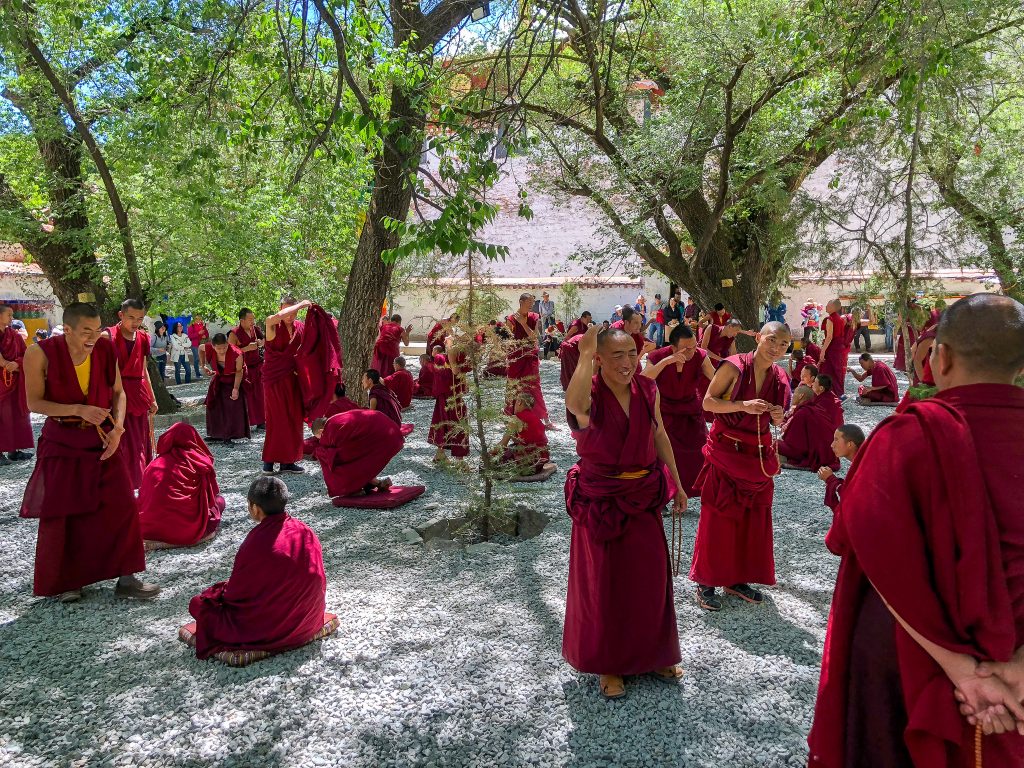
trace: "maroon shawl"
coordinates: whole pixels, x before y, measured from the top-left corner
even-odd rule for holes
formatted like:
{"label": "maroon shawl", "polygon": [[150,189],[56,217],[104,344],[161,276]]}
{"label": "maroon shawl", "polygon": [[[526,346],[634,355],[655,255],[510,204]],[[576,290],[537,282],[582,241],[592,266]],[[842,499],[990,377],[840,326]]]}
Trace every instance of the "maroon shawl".
{"label": "maroon shawl", "polygon": [[306,420],[311,421],[321,416],[333,399],[336,385],[342,382],[342,353],[336,319],[314,303],[307,311],[300,345],[296,353],[296,366]]}

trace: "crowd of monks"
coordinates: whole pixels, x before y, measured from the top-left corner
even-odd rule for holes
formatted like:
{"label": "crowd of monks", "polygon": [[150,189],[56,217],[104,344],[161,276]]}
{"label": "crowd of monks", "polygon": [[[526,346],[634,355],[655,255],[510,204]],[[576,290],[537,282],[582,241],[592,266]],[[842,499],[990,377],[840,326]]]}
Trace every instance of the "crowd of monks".
{"label": "crowd of monks", "polygon": [[[775,479],[784,468],[817,472],[834,518],[822,546],[842,558],[830,615],[810,747],[811,766],[1024,766],[1024,517],[1014,495],[1024,482],[1024,389],[1014,384],[1024,368],[1024,306],[1007,297],[981,293],[955,302],[918,335],[911,350],[915,380],[935,389],[925,400],[906,397],[869,437],[843,417],[852,324],[831,301],[821,344],[795,349],[789,327],[773,321],[752,332],[721,311],[706,324],[678,323],[660,350],[643,336],[643,317],[629,310],[606,330],[584,312],[559,348],[566,417],[580,459],[566,474],[565,499],[572,526],[562,655],[578,671],[598,675],[600,693],[609,700],[626,696],[626,677],[640,675],[675,683],[683,674],[674,600],[673,567],[662,514],[682,515],[691,496],[702,500],[689,573],[698,605],[706,611],[762,603],[776,579],[772,514]],[[207,438],[231,441],[264,427],[263,474],[248,489],[248,514],[256,524],[238,551],[230,577],[192,598],[190,636],[200,659],[225,651],[275,653],[305,644],[325,629],[325,576],[317,535],[285,511],[289,492],[277,474],[303,472],[303,455],[318,459],[331,498],[385,493],[392,483],[380,474],[404,445],[402,414],[416,398],[435,401],[428,438],[439,462],[468,456],[467,379],[483,347],[503,350],[485,357],[486,374],[507,378],[507,429],[495,453],[518,474],[535,474],[549,459],[546,431],[554,428],[539,381],[538,318],[526,293],[515,313],[484,328],[466,331],[455,314],[431,328],[415,380],[399,352],[410,331],[398,315],[382,318],[372,366],[360,376],[367,408],[346,397],[336,320],[314,303],[286,300],[261,331],[247,308],[229,334],[216,334],[201,355],[208,374]],[[193,546],[214,537],[225,509],[209,447],[193,426],[178,423],[155,439],[143,305],[128,299],[110,329],[89,304],[67,306],[63,333],[26,349],[10,327],[10,308],[0,307],[0,449],[12,454],[32,446],[29,411],[46,416],[20,514],[39,521],[33,592],[69,603],[81,599],[83,587],[114,578],[118,597],[152,599],[160,589],[139,579],[147,550]],[[898,383],[891,368],[866,353],[859,358],[857,404],[898,403]],[[740,333],[753,337],[752,351],[736,352]]]}

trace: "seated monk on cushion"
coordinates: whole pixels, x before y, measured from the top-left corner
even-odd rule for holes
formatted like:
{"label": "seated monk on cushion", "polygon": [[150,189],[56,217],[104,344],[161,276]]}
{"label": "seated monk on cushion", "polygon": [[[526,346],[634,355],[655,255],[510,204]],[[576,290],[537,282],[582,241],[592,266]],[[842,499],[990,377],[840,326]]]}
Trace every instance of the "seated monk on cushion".
{"label": "seated monk on cushion", "polygon": [[[865,439],[865,435],[862,429],[854,424],[844,424],[835,431],[832,447],[837,459],[847,459],[852,463]],[[845,482],[844,478],[835,475],[831,467],[825,466],[818,469],[817,474],[826,484],[824,504],[829,507],[835,512],[839,505],[842,486]]]}
{"label": "seated monk on cushion", "polygon": [[367,409],[357,409],[313,422],[312,431],[319,442],[315,454],[321,465],[328,493],[332,497],[351,497],[369,492],[387,490],[392,482],[388,479],[378,479],[378,475],[404,446],[404,439],[397,424],[381,412]]}
{"label": "seated monk on cushion", "polygon": [[247,494],[249,515],[257,524],[247,535],[236,555],[229,579],[209,587],[190,601],[189,611],[196,621],[196,658],[205,659],[224,650],[260,650],[277,653],[305,645],[324,625],[326,581],[320,543],[315,533],[306,524],[287,515],[288,488],[280,478],[265,475],[252,482]]}
{"label": "seated monk on cushion", "polygon": [[787,367],[790,379],[791,388],[795,390],[802,381],[802,372],[806,366],[814,363],[806,354],[804,350],[798,349],[792,352]]}
{"label": "seated monk on cushion", "polygon": [[410,407],[413,394],[416,385],[413,378],[406,368],[407,363],[405,357],[399,355],[394,362],[395,372],[383,378],[384,385],[393,392],[403,410]]}
{"label": "seated monk on cushion", "polygon": [[801,371],[799,381],[799,385],[806,385],[809,389],[813,387],[815,381],[819,374],[819,370],[817,366],[812,363],[809,363],[804,366]]}
{"label": "seated monk on cushion", "polygon": [[413,397],[425,399],[433,399],[434,380],[435,368],[432,356],[429,354],[423,354],[418,357],[420,366]]}
{"label": "seated monk on cushion", "polygon": [[839,468],[839,462],[831,448],[835,430],[843,424],[843,412],[837,398],[823,386],[832,386],[827,376],[822,374],[816,379],[814,400],[794,410],[777,445],[778,452],[790,466],[808,468],[816,471],[823,466],[830,466],[833,470]]}
{"label": "seated monk on cushion", "polygon": [[780,434],[784,434],[786,429],[793,418],[798,408],[814,401],[814,392],[810,385],[801,384],[796,387],[793,393],[790,406],[786,413],[780,426]]}
{"label": "seated monk on cushion", "polygon": [[496,450],[501,453],[501,462],[514,465],[514,475],[528,476],[540,473],[549,460],[548,441],[545,428],[541,416],[536,409],[536,402],[531,393],[522,391],[516,400],[514,414],[510,421],[503,439]]}
{"label": "seated monk on cushion", "polygon": [[368,408],[372,410],[381,412],[400,426],[401,422],[401,407],[394,393],[383,384],[381,375],[376,369],[368,369],[363,375],[361,383],[364,390],[368,395]]}
{"label": "seated monk on cushion", "polygon": [[147,549],[193,546],[214,537],[225,507],[225,502],[219,491],[211,452],[194,427],[184,421],[172,425],[160,438],[157,444],[157,456],[144,470],[138,501],[140,525]]}
{"label": "seated monk on cushion", "polygon": [[859,386],[858,391],[858,401],[883,402],[897,403],[898,399],[898,383],[894,372],[884,362],[876,361],[869,353],[865,353],[860,356],[860,363],[863,373],[852,372],[853,377],[859,382],[863,382],[868,376],[872,377],[870,386]]}

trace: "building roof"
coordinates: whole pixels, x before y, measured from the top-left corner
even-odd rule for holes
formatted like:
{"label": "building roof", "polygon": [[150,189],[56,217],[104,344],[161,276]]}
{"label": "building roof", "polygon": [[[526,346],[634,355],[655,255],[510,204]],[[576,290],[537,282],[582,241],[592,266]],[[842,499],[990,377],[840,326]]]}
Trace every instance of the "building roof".
{"label": "building roof", "polygon": [[[522,277],[514,276],[490,277],[477,280],[477,285],[487,285],[498,288],[558,288],[567,283],[572,283],[581,289],[635,287],[641,289],[644,285],[643,279],[618,275],[606,276],[586,276],[556,275],[548,277]],[[434,278],[430,279],[412,279],[407,283],[419,287],[426,286],[440,288],[452,288],[468,286],[469,282],[466,278]]]}
{"label": "building roof", "polygon": [[[997,276],[990,270],[966,269],[918,269],[911,272],[913,278],[920,279],[930,279],[944,281],[983,281],[998,280]],[[794,283],[829,283],[862,282],[872,278],[875,273],[853,270],[832,272],[828,274],[794,273],[789,280]]]}
{"label": "building roof", "polygon": [[16,262],[0,261],[0,276],[32,276],[43,277],[43,272],[39,265],[35,263],[20,263]]}

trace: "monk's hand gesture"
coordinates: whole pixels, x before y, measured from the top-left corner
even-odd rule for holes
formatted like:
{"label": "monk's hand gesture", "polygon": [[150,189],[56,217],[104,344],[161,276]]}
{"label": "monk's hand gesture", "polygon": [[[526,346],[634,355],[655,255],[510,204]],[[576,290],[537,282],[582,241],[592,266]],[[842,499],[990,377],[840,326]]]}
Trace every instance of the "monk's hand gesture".
{"label": "monk's hand gesture", "polygon": [[781,425],[785,414],[783,407],[779,405],[772,405],[769,410],[770,415],[773,423],[777,426]]}
{"label": "monk's hand gesture", "polygon": [[17,372],[19,370],[19,366],[17,362],[13,361],[7,361],[3,366],[6,371],[13,373]]}
{"label": "monk's hand gesture", "polygon": [[690,350],[677,350],[671,357],[672,362],[677,364],[684,365],[688,362]]}
{"label": "monk's hand gesture", "polygon": [[111,431],[103,436],[103,443],[105,448],[100,457],[100,461],[105,461],[115,454],[119,446],[121,438],[125,430],[122,426],[116,426]]}
{"label": "monk's hand gesture", "polygon": [[149,413],[152,415],[156,415],[159,409],[159,405],[154,398],[149,407]]}
{"label": "monk's hand gesture", "polygon": [[1024,736],[1024,707],[1009,685],[996,676],[980,677],[976,671],[975,675],[955,682],[955,697],[960,704],[960,710],[971,725],[980,725],[985,735],[999,734],[1015,731]]}
{"label": "monk's hand gesture", "polygon": [[80,418],[88,423],[98,426],[110,417],[111,410],[88,405],[80,405],[77,410],[76,415]]}
{"label": "monk's hand gesture", "polygon": [[236,388],[234,388],[231,393],[230,398],[232,400],[238,400],[239,398],[239,390]]}
{"label": "monk's hand gesture", "polygon": [[674,496],[672,510],[674,515],[678,516],[683,514],[686,509],[688,501],[688,497],[682,489],[677,489]]}
{"label": "monk's hand gesture", "polygon": [[586,356],[590,358],[596,355],[597,347],[598,326],[595,324],[589,327],[579,342],[578,347],[581,357]]}
{"label": "monk's hand gesture", "polygon": [[773,406],[769,402],[762,399],[755,399],[751,400],[742,401],[742,407],[745,412],[750,414],[757,415],[763,414],[770,411]]}
{"label": "monk's hand gesture", "polygon": [[826,481],[834,475],[833,470],[827,466],[822,466],[817,471],[817,475],[821,480]]}

